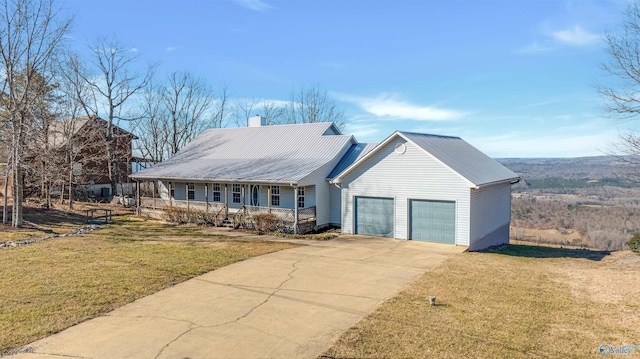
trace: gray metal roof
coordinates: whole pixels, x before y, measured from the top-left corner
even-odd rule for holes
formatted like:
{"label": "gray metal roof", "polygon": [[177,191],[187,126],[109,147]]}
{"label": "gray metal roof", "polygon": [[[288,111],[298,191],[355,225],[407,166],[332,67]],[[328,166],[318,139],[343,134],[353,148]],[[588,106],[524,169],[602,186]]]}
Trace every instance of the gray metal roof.
{"label": "gray metal roof", "polygon": [[335,177],[358,160],[364,156],[368,153],[379,144],[377,143],[360,143],[354,144],[351,147],[327,177],[329,180]]}
{"label": "gray metal roof", "polygon": [[458,137],[454,137],[424,134],[398,131],[398,133],[426,151],[443,163],[477,186],[509,180],[515,180],[521,177]]}
{"label": "gray metal roof", "polygon": [[203,133],[168,160],[148,169],[132,174],[131,178],[148,179],[247,181],[284,182],[298,182],[339,155],[344,148],[355,142],[352,136],[341,134],[332,123],[319,123],[218,129],[212,129]]}

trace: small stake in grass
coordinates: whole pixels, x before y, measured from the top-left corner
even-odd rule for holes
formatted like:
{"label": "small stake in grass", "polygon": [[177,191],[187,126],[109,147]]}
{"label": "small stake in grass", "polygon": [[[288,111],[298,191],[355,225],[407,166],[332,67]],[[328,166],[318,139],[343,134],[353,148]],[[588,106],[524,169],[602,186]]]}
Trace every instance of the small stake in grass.
{"label": "small stake in grass", "polygon": [[436,304],[436,297],[434,296],[429,296],[430,305],[433,306],[437,305]]}

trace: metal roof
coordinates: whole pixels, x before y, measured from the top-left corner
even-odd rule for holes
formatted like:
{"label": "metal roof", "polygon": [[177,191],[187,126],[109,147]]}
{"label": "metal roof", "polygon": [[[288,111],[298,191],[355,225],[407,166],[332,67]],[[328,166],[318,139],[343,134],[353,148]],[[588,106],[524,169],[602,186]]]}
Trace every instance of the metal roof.
{"label": "metal roof", "polygon": [[477,186],[510,180],[516,180],[520,178],[519,176],[482,152],[458,137],[454,137],[424,134],[399,131],[399,133],[407,139],[423,149],[447,166]]}
{"label": "metal roof", "polygon": [[331,179],[335,177],[355,162],[364,156],[368,153],[379,144],[377,143],[360,143],[354,144],[351,147],[336,166],[326,178]]}
{"label": "metal roof", "polygon": [[240,128],[212,129],[203,133],[168,160],[160,163],[153,167],[134,173],[129,177],[143,179],[204,180],[237,181],[298,182],[339,155],[345,147],[355,142],[352,136],[341,134],[331,122],[321,123],[265,126]]}
{"label": "metal roof", "polygon": [[457,173],[475,187],[499,182],[516,181],[521,178],[510,170],[458,137],[436,135],[396,131],[381,143],[363,154],[344,168],[338,174],[332,173],[334,182],[340,182],[341,178],[363,163],[387,143],[399,136],[421,148],[437,160]]}

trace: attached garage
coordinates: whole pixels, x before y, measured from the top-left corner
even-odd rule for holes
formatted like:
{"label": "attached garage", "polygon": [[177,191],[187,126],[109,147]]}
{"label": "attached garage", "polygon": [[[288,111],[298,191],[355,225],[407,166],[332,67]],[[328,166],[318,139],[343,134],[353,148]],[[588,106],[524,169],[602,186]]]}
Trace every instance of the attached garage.
{"label": "attached garage", "polygon": [[365,197],[360,196],[355,198],[355,233],[359,234],[386,237],[394,237],[394,202],[393,198],[387,198]]}
{"label": "attached garage", "polygon": [[342,211],[342,233],[366,234],[410,240],[434,242],[465,246],[472,250],[478,250],[508,242],[509,236],[511,185],[519,181],[520,177],[458,137],[421,134],[398,131],[329,180],[341,189]]}
{"label": "attached garage", "polygon": [[450,201],[417,200],[411,199],[409,202],[409,221],[410,231],[409,239],[422,241],[455,244],[455,202]]}

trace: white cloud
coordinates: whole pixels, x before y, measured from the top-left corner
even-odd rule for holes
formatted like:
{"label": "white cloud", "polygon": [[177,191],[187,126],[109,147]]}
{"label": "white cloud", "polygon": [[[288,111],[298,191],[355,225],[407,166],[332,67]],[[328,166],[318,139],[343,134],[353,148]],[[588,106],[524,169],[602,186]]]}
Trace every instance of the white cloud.
{"label": "white cloud", "polygon": [[593,156],[603,155],[604,152],[616,138],[616,133],[612,131],[603,132],[596,134],[571,134],[571,132],[558,133],[553,135],[541,134],[537,136],[533,136],[514,132],[496,136],[484,137],[473,137],[465,138],[467,141],[492,157],[497,158],[520,157],[570,157]]}
{"label": "white cloud", "polygon": [[460,111],[432,106],[419,105],[413,104],[399,98],[399,96],[384,93],[375,97],[369,97],[355,96],[333,93],[334,96],[343,101],[355,104],[365,111],[376,116],[381,118],[414,120],[427,121],[446,121],[455,120],[466,115],[467,113]]}
{"label": "white cloud", "polygon": [[586,46],[590,45],[595,44],[600,41],[600,36],[592,33],[584,29],[578,25],[571,28],[559,31],[552,32],[551,37],[557,41],[566,44],[574,46]]}
{"label": "white cloud", "polygon": [[168,46],[170,47],[166,47],[165,50],[165,52],[172,52],[176,50],[176,48],[174,47]]}
{"label": "white cloud", "polygon": [[350,134],[355,136],[359,141],[367,140],[376,137],[380,132],[380,130],[376,124],[372,123],[372,121],[362,120],[357,120],[353,119],[348,120],[344,133]]}
{"label": "white cloud", "polygon": [[553,47],[547,44],[541,44],[536,41],[533,41],[532,43],[524,47],[515,50],[516,53],[527,54],[533,54],[545,52],[549,51],[553,49]]}
{"label": "white cloud", "polygon": [[263,12],[273,7],[267,4],[260,0],[234,0],[236,4],[237,4],[243,7],[251,10]]}
{"label": "white cloud", "polygon": [[131,48],[129,51],[136,53],[139,51],[137,48]]}
{"label": "white cloud", "polygon": [[561,30],[551,30],[549,29],[541,30],[545,37],[541,40],[535,40],[528,45],[515,50],[514,53],[525,54],[537,54],[551,51],[566,46],[582,47],[597,44],[601,39],[600,35],[588,31],[578,25]]}

